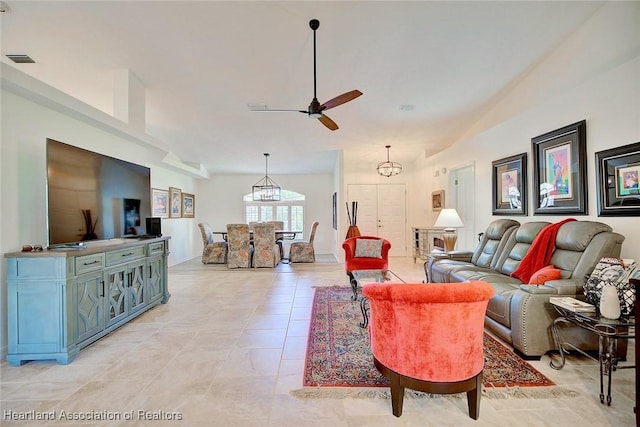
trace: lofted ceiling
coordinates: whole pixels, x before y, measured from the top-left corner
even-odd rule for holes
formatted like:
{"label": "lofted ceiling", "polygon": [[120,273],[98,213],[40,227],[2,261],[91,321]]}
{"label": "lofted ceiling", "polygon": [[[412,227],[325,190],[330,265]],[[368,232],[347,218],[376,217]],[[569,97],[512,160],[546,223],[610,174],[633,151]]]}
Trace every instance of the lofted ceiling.
{"label": "lofted ceiling", "polygon": [[[391,145],[391,160],[407,163],[435,153],[455,142],[512,86],[602,6],[603,2],[480,1],[462,2],[412,1],[302,1],[290,2],[268,1],[2,1],[9,10],[1,14],[2,61],[109,114],[113,114],[114,70],[130,70],[146,87],[146,133],[166,144],[183,162],[202,164],[210,174],[263,173],[265,152],[269,152],[269,174],[332,173],[339,150],[344,150],[345,161],[376,164],[386,159],[385,145]],[[317,93],[320,103],[352,89],[359,89],[363,96],[326,112],[341,128],[331,132],[318,121],[300,113],[252,113],[250,105],[265,105],[269,108],[306,110],[313,96],[313,36],[308,21],[314,17],[321,21],[317,34]],[[9,54],[27,54],[36,61],[32,64],[16,64],[5,56]]]}

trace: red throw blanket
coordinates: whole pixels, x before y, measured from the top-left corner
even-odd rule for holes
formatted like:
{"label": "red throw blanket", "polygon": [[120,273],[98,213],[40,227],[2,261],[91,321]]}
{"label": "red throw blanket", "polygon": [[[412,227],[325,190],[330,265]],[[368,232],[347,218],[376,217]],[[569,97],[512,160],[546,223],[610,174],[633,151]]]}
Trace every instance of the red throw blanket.
{"label": "red throw blanket", "polygon": [[577,220],[574,218],[568,218],[559,222],[547,225],[542,229],[534,239],[528,251],[523,258],[516,270],[511,273],[511,277],[517,278],[524,283],[529,283],[530,278],[535,272],[549,264],[552,255],[555,248],[555,241],[559,229],[564,223]]}

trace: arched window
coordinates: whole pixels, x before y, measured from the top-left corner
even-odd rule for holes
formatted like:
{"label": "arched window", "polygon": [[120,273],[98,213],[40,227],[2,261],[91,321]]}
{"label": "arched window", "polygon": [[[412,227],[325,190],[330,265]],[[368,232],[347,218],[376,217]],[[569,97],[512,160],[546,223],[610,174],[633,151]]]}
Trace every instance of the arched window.
{"label": "arched window", "polygon": [[291,231],[304,231],[304,214],[305,196],[299,193],[282,189],[281,192],[281,200],[274,202],[262,202],[254,201],[251,193],[244,195],[243,198],[245,209],[245,223],[276,220],[284,222],[284,230]]}

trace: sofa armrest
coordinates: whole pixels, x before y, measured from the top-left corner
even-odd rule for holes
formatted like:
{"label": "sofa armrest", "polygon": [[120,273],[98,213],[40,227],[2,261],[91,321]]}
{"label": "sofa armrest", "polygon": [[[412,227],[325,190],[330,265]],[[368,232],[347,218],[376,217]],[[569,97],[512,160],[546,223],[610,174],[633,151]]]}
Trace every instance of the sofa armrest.
{"label": "sofa armrest", "polygon": [[520,289],[525,292],[532,294],[540,294],[563,295],[568,295],[575,296],[578,288],[575,280],[571,279],[564,279],[562,280],[556,280],[548,281],[543,285],[520,285]]}
{"label": "sofa armrest", "polygon": [[545,282],[545,286],[551,287],[557,290],[557,295],[567,295],[574,296],[578,293],[581,288],[581,282],[574,279],[562,279],[560,280],[554,280]]}
{"label": "sofa armrest", "polygon": [[537,294],[544,295],[542,294],[551,295],[557,295],[558,291],[554,288],[544,285],[520,285],[519,289],[529,294]]}
{"label": "sofa armrest", "polygon": [[453,260],[467,262],[471,262],[473,256],[473,252],[471,251],[460,250],[456,251],[453,251],[447,252],[448,257]]}

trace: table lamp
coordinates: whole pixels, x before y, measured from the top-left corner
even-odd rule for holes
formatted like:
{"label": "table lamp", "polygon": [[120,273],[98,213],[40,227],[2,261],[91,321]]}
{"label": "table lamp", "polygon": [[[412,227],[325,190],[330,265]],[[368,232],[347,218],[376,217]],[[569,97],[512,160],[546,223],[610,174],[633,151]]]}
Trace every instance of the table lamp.
{"label": "table lamp", "polygon": [[464,226],[456,210],[452,208],[442,209],[434,224],[435,227],[440,227],[444,228],[444,233],[443,238],[446,252],[450,252],[454,250],[457,237],[456,228],[462,227]]}

